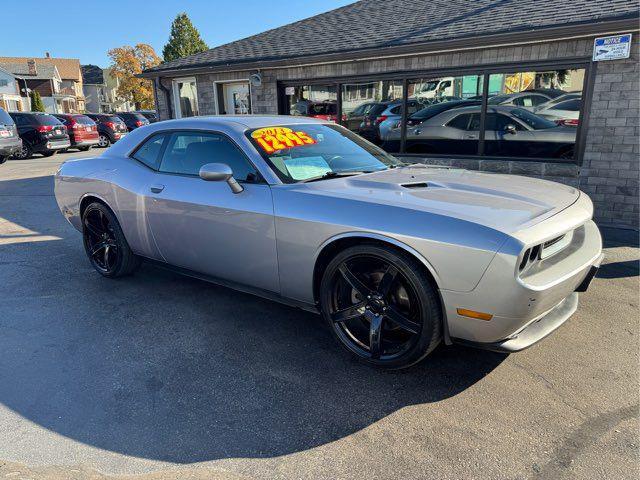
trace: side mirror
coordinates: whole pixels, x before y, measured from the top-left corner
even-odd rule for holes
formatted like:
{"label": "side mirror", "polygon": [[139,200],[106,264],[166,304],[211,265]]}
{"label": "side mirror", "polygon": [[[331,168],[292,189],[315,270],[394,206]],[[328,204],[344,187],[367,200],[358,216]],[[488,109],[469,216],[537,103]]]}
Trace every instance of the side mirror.
{"label": "side mirror", "polygon": [[504,133],[509,134],[515,135],[517,131],[516,128],[516,126],[512,124],[506,124],[504,128]]}
{"label": "side mirror", "polygon": [[234,179],[232,170],[228,165],[219,163],[209,163],[202,166],[199,171],[200,178],[206,181],[226,181],[234,194],[240,193],[243,191],[243,187]]}

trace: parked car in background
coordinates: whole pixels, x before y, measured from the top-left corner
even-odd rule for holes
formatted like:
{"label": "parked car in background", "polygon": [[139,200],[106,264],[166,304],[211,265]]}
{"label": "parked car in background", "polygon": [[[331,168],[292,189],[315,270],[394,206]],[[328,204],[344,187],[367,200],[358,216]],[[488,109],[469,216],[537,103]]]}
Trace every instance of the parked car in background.
{"label": "parked car in background", "polygon": [[150,124],[150,121],[141,114],[134,112],[119,112],[115,114],[122,119],[126,126],[129,132],[133,131],[137,128]]}
{"label": "parked car in background", "polygon": [[501,94],[492,96],[488,100],[488,105],[509,105],[516,106],[530,110],[534,110],[537,106],[546,102],[554,98],[546,94],[533,91],[524,91],[519,93],[507,94]]}
{"label": "parked car in background", "polygon": [[[573,158],[576,135],[576,128],[560,126],[523,108],[508,106],[488,106],[485,130],[485,150],[488,155],[511,156],[523,156],[558,158]],[[407,129],[406,149],[408,153],[425,153],[470,155],[476,154],[479,140],[480,114],[480,106],[467,107],[451,109],[436,115],[416,126]]]}
{"label": "parked car in background", "polygon": [[98,142],[98,147],[108,147],[122,138],[128,133],[127,127],[123,120],[118,116],[114,114],[97,114],[89,113],[85,114],[96,123],[99,137]]}
{"label": "parked car in background", "polygon": [[582,107],[582,103],[581,92],[576,92],[563,95],[538,106],[535,111],[536,114],[553,121],[558,124],[577,127],[579,123],[580,112]]}
{"label": "parked car in background", "polygon": [[71,144],[71,148],[76,148],[81,151],[87,151],[93,146],[98,144],[99,140],[99,135],[96,123],[88,116],[81,114],[51,114],[66,126],[69,136]]}
{"label": "parked car in background", "polygon": [[13,119],[4,109],[0,108],[0,164],[4,163],[11,156],[22,148],[22,142],[19,136],[17,128]]}
{"label": "parked car in background", "polygon": [[35,153],[40,153],[46,157],[53,155],[58,151],[71,147],[70,139],[66,128],[61,121],[49,114],[34,112],[11,112],[10,115],[15,122],[22,142],[22,148],[14,154],[14,158],[25,159],[29,158]]}
{"label": "parked car in background", "polygon": [[[451,109],[472,106],[481,105],[481,100],[453,100],[448,102],[435,103],[423,108],[412,114],[407,119],[407,127],[413,127],[423,123],[436,115]],[[397,119],[391,127],[387,130],[382,138],[385,150],[394,152],[398,151],[401,135],[401,119]]]}
{"label": "parked car in background", "polygon": [[157,113],[158,112],[156,112],[152,110],[138,110],[140,111],[136,111],[133,113],[138,113],[144,116],[150,123],[154,123],[160,120],[159,119]]}
{"label": "parked car in background", "polygon": [[290,114],[296,116],[305,116],[333,122],[336,122],[337,118],[337,105],[335,101],[317,101],[301,100],[292,106],[290,110]]}
{"label": "parked car in background", "polygon": [[[375,120],[374,125],[374,143],[379,144],[386,138],[390,129],[402,119],[403,109],[401,102],[388,105],[386,109],[379,114]],[[411,115],[423,108],[423,99],[407,99],[407,114]]]}
{"label": "parked car in background", "polygon": [[367,102],[357,106],[354,110],[346,114],[342,124],[347,128],[374,143],[379,136],[377,132],[378,118],[390,105],[401,105],[398,99],[393,101],[383,101]]}

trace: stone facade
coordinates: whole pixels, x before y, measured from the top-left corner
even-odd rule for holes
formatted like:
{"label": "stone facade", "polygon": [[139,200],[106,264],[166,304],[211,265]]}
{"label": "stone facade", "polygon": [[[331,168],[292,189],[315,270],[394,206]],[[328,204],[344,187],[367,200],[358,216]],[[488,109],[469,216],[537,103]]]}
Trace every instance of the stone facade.
{"label": "stone facade", "polygon": [[[510,173],[545,178],[578,187],[588,193],[594,201],[596,219],[600,224],[637,229],[639,225],[638,193],[640,146],[639,142],[640,62],[638,35],[634,33],[634,40],[630,59],[592,63],[593,97],[588,109],[588,124],[581,165],[532,161],[494,160],[474,158],[462,159],[424,158],[423,162],[496,172]],[[278,114],[278,81],[332,79],[351,76],[414,71],[437,73],[458,68],[496,67],[502,64],[523,65],[553,61],[581,62],[591,59],[594,37],[585,37],[580,39],[562,40],[443,53],[327,64],[261,70],[262,86],[250,88],[253,114]],[[255,70],[195,75],[197,84],[200,115],[216,114],[214,82],[247,79]],[[169,118],[165,94],[160,91],[157,95],[157,106],[161,118]],[[588,92],[584,98],[589,101]]]}

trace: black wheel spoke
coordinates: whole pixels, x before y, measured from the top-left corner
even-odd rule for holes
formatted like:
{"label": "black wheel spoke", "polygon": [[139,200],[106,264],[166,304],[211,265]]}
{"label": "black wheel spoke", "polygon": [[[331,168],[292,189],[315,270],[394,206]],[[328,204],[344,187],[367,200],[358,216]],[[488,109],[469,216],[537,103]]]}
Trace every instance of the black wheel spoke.
{"label": "black wheel spoke", "polygon": [[86,217],[84,223],[85,227],[89,230],[90,233],[96,236],[100,236],[102,234],[101,233],[95,226],[91,224],[88,217]]}
{"label": "black wheel spoke", "polygon": [[370,349],[370,353],[372,358],[377,359],[381,357],[382,351],[382,332],[383,316],[377,315],[367,311],[366,316],[370,321],[369,343]]}
{"label": "black wheel spoke", "polygon": [[338,310],[331,314],[331,317],[334,322],[343,322],[355,318],[362,316],[360,309],[364,307],[365,302],[360,302],[340,310]]}
{"label": "black wheel spoke", "polygon": [[100,242],[93,245],[90,255],[92,256],[96,255],[98,252],[106,247],[106,242]]}
{"label": "black wheel spoke", "polygon": [[109,255],[111,247],[108,243],[105,247],[104,252],[104,264],[106,268],[109,268]]}
{"label": "black wheel spoke", "polygon": [[356,277],[354,273],[349,269],[345,263],[342,263],[339,268],[339,270],[345,279],[351,286],[354,289],[364,298],[371,296],[374,292]]}
{"label": "black wheel spoke", "polygon": [[386,298],[396,277],[399,271],[393,266],[389,265],[379,284],[378,289],[379,294]]}
{"label": "black wheel spoke", "polygon": [[415,334],[419,333],[420,325],[413,321],[408,318],[403,314],[394,306],[389,306],[385,312],[385,316],[393,323],[399,327],[411,333]]}

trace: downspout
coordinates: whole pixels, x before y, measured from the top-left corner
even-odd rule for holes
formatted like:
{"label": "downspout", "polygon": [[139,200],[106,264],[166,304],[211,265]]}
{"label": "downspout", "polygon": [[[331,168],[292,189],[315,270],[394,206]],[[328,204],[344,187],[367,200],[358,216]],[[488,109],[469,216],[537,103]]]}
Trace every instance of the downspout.
{"label": "downspout", "polygon": [[159,87],[165,94],[169,115],[169,119],[174,118],[170,91],[162,82],[163,78],[162,77],[158,77],[157,81]]}

